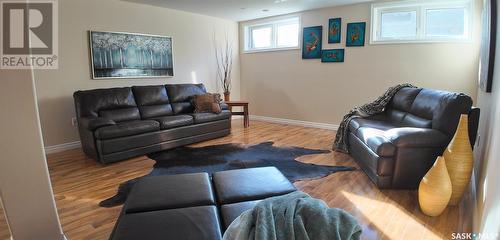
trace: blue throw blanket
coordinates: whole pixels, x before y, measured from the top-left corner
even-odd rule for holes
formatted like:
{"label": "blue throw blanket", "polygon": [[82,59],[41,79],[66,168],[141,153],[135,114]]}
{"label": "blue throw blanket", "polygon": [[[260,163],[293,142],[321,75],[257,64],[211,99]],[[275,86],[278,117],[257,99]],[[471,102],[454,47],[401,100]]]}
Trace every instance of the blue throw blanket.
{"label": "blue throw blanket", "polygon": [[297,191],[286,195],[277,197],[269,198],[258,203],[254,208],[243,213],[231,224],[225,233],[223,239],[226,240],[333,240],[337,239],[348,240],[356,240],[360,238],[361,233],[361,229],[355,218],[348,213],[340,209],[330,208],[321,200],[310,197],[308,194]]}

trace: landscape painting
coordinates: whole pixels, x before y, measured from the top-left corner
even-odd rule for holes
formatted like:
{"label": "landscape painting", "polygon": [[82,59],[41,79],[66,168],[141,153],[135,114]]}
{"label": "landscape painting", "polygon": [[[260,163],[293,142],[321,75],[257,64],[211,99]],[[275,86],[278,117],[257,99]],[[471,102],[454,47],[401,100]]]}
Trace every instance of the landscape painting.
{"label": "landscape painting", "polygon": [[340,43],[341,41],[341,18],[332,18],[334,19],[329,19],[328,38],[328,43]]}
{"label": "landscape painting", "polygon": [[348,23],[347,26],[346,42],[346,46],[350,47],[357,46],[364,46],[365,42],[365,35],[366,23],[364,22],[360,22],[356,23]]}
{"label": "landscape painting", "polygon": [[326,50],[323,50],[322,52],[322,56],[321,61],[324,62],[344,62],[344,54],[345,50],[343,49],[330,49]]}
{"label": "landscape painting", "polygon": [[303,29],[302,55],[303,60],[304,59],[317,59],[321,58],[322,40],[322,26],[316,26],[314,27],[307,27]]}
{"label": "landscape painting", "polygon": [[173,77],[172,37],[153,35],[109,32],[90,31],[90,43],[92,66],[92,74],[94,79],[113,78],[131,78],[164,77]]}

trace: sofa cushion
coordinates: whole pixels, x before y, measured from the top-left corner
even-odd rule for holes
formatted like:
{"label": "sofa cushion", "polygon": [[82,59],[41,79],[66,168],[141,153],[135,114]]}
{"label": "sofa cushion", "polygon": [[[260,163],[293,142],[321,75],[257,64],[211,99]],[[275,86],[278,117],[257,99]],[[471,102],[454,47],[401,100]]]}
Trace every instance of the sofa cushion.
{"label": "sofa cushion", "polygon": [[151,105],[164,104],[169,103],[169,100],[166,89],[164,85],[152,85],[148,86],[133,86],[132,88],[136,102],[138,106],[144,106]]}
{"label": "sofa cushion", "polygon": [[387,120],[392,123],[396,125],[398,125],[402,123],[404,117],[406,116],[407,112],[395,109],[388,109],[383,113],[381,114],[385,115]]}
{"label": "sofa cushion", "polygon": [[136,107],[131,107],[129,108],[122,108],[103,110],[99,111],[99,117],[110,119],[116,122],[120,122],[136,120],[140,120],[140,116],[139,109]]}
{"label": "sofa cushion", "polygon": [[439,130],[450,136],[454,134],[461,114],[468,114],[468,113],[472,106],[472,99],[468,96],[464,94],[428,89],[422,89],[416,97],[409,112],[410,113],[421,118],[429,120],[432,122],[432,128]]}
{"label": "sofa cushion", "polygon": [[194,124],[193,117],[189,115],[175,115],[173,116],[167,116],[155,118],[152,120],[157,120],[160,124],[160,128],[163,129],[170,129],[172,128],[190,125]]}
{"label": "sofa cushion", "polygon": [[395,95],[394,95],[389,104],[389,108],[399,110],[405,112],[409,112],[414,101],[416,97],[422,89],[423,88],[413,88],[408,87],[400,89]]}
{"label": "sofa cushion", "polygon": [[205,94],[206,90],[203,84],[167,84],[166,87],[170,102],[171,102],[174,114],[180,114],[191,113],[194,111],[194,107],[191,103],[192,98],[194,95]]}
{"label": "sofa cushion", "polygon": [[355,118],[351,120],[349,124],[349,128],[350,132],[356,133],[357,130],[362,127],[374,128],[376,129],[385,130],[397,127],[396,125],[390,122],[386,121],[377,120],[366,118]]}
{"label": "sofa cushion", "polygon": [[150,118],[162,116],[173,115],[172,107],[171,107],[165,86],[163,85],[157,85],[155,86],[136,86],[132,87],[133,93],[140,111],[142,118]]}
{"label": "sofa cushion", "polygon": [[189,114],[194,112],[194,107],[190,101],[186,102],[183,102],[171,103],[174,114]]}
{"label": "sofa cushion", "polygon": [[97,139],[109,139],[135,135],[143,133],[151,132],[160,130],[160,125],[157,121],[151,120],[135,120],[133,121],[122,122],[115,124],[117,125],[108,126],[100,128],[95,131],[95,135]]}
{"label": "sofa cushion", "polygon": [[384,136],[385,131],[390,129],[383,129],[368,127],[360,127],[356,132],[356,136],[375,153],[380,156],[387,157],[395,155],[396,149],[394,145],[389,139]]}
{"label": "sofa cushion", "polygon": [[191,174],[168,175],[143,178],[135,184],[127,199],[126,205],[124,207],[124,212],[129,213],[163,210],[168,209],[209,205],[214,205],[215,203],[211,182],[207,173],[195,173]]}
{"label": "sofa cushion", "polygon": [[431,120],[419,117],[410,113],[406,113],[400,124],[401,127],[408,127],[427,128],[432,128],[432,122]]}
{"label": "sofa cushion", "polygon": [[169,98],[172,103],[181,102],[188,102],[190,101],[192,96],[199,94],[203,94],[207,92],[203,84],[167,84],[166,87]]}
{"label": "sofa cushion", "polygon": [[158,211],[136,213],[132,214],[126,214],[121,216],[110,239],[117,240],[136,240],[140,239],[157,240],[174,239],[197,240],[201,239],[208,240],[218,240],[222,238],[217,210],[215,206],[201,206],[197,207],[182,208]]}
{"label": "sofa cushion", "polygon": [[231,117],[231,113],[229,110],[225,110],[218,114],[212,113],[195,113],[189,114],[193,116],[194,122],[196,124],[215,121],[221,120],[228,119]]}
{"label": "sofa cushion", "polygon": [[257,203],[261,201],[262,200],[253,200],[255,201],[250,201],[234,203],[232,204],[222,205],[221,208],[221,214],[222,222],[224,229],[227,229],[232,222],[244,212],[248,210],[253,208]]}
{"label": "sofa cushion", "polygon": [[393,143],[396,147],[401,148],[443,148],[447,146],[450,140],[448,136],[438,130],[425,128],[401,127],[403,128],[395,128],[384,132],[384,137]]}
{"label": "sofa cushion", "polygon": [[125,87],[123,88],[97,89],[92,90],[80,91],[75,92],[74,95],[75,104],[77,116],[82,117],[99,117],[99,112],[105,110],[106,110],[137,107],[134,96],[130,87]]}
{"label": "sofa cushion", "polygon": [[213,180],[214,186],[219,204],[229,204],[239,202],[256,200],[285,194],[295,191],[296,189],[278,169],[274,167],[264,167],[260,168],[255,168],[232,170],[213,173]]}
{"label": "sofa cushion", "polygon": [[117,124],[113,120],[104,118],[95,117],[93,118],[80,118],[79,121],[82,127],[83,127],[88,130],[93,131],[99,128],[106,126],[111,126]]}

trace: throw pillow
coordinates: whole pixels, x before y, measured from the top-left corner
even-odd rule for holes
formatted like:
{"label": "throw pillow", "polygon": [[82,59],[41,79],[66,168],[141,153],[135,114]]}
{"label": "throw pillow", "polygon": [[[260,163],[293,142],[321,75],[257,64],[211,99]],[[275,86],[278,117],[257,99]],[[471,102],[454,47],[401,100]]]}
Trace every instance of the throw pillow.
{"label": "throw pillow", "polygon": [[206,93],[207,94],[197,95],[194,96],[192,101],[195,108],[194,112],[197,113],[203,113],[208,112],[217,114],[222,112],[222,110],[220,106],[221,99],[220,94],[216,94]]}

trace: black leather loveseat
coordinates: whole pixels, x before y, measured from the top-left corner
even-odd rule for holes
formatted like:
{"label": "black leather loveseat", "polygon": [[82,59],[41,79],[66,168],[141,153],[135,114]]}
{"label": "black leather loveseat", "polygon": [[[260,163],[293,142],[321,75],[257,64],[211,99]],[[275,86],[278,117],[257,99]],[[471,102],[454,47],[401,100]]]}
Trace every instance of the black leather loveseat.
{"label": "black leather loveseat", "polygon": [[220,104],[223,110],[221,114],[207,113],[194,113],[194,108],[191,103],[191,99],[194,95],[207,93],[205,87],[201,84],[173,84],[169,85],[143,86],[78,91],[74,93],[74,98],[79,131],[82,147],[87,156],[98,160],[104,163],[109,163],[149,153],[228,135],[231,127],[231,114],[226,104]]}
{"label": "black leather loveseat", "polygon": [[479,118],[479,109],[472,107],[472,99],[468,96],[461,94],[422,88],[402,88],[393,98],[383,113],[366,118],[357,118],[352,120],[349,125],[349,152],[372,181],[380,188],[416,189],[420,181],[433,164],[437,156],[441,156],[455,133],[461,113],[469,115],[469,133],[472,145],[475,141]]}

